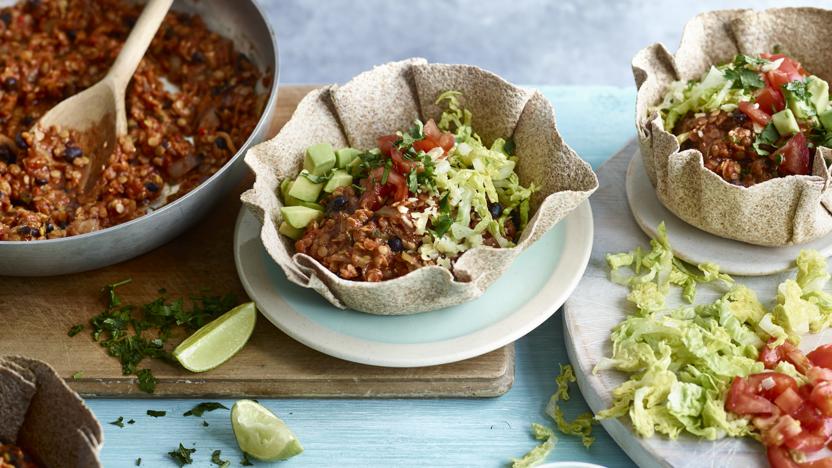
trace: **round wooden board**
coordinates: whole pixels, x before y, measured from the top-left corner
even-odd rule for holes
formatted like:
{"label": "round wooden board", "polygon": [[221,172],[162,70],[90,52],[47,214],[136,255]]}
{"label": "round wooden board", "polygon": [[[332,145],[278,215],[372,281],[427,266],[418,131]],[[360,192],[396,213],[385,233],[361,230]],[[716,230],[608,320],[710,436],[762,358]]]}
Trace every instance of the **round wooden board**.
{"label": "round wooden board", "polygon": [[[630,309],[626,301],[627,288],[610,282],[605,259],[606,253],[628,251],[639,245],[649,248],[648,239],[634,219],[629,208],[625,191],[625,174],[631,157],[638,154],[635,142],[631,142],[598,170],[600,188],[591,198],[595,228],[593,248],[585,275],[564,307],[564,326],[567,352],[575,370],[579,387],[591,409],[596,413],[608,407],[611,401],[612,390],[624,380],[624,374],[608,371],[592,375],[592,369],[599,360],[610,353],[609,335],[613,327],[624,319]],[[627,454],[641,467],[740,467],[767,466],[762,445],[750,439],[723,439],[712,442],[684,436],[674,441],[659,437],[645,439],[637,437],[627,420],[603,420],[602,425]],[[777,285],[785,279],[793,276],[792,271],[769,276],[737,277],[737,281],[754,289],[763,303],[767,304],[773,299]],[[822,343],[832,342],[832,332],[828,331],[804,338],[800,348],[809,350]],[[697,303],[714,301],[723,291],[701,286],[697,292]],[[677,290],[672,290],[668,302],[670,306],[681,303]],[[670,242],[674,243],[674,232],[668,230]]]}

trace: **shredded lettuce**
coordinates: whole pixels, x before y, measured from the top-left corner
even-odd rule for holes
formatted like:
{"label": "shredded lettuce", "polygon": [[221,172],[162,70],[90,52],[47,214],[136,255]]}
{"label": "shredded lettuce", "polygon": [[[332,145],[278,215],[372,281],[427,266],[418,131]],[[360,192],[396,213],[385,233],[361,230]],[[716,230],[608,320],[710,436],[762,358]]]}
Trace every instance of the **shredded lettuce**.
{"label": "shredded lettuce", "polygon": [[545,459],[553,449],[557,441],[556,437],[553,430],[537,423],[532,423],[532,434],[536,440],[543,441],[541,444],[535,447],[521,458],[513,460],[512,468],[525,468],[535,466]]}
{"label": "shredded lettuce", "polygon": [[[724,411],[724,399],[733,378],[763,371],[765,366],[757,360],[759,349],[774,337],[777,345],[787,340],[798,342],[802,334],[823,330],[832,322],[832,295],[823,291],[830,278],[825,257],[814,251],[802,251],[796,260],[796,279],[788,279],[780,284],[775,302],[769,311],[759,300],[754,291],[737,284],[714,264],[691,266],[674,257],[663,224],[648,253],[637,249],[632,252],[606,255],[612,281],[629,287],[628,301],[634,305],[634,311],[611,331],[612,353],[597,363],[594,372],[614,369],[630,374],[628,380],[613,390],[611,406],[597,415],[598,419],[628,416],[636,432],[645,438],[658,433],[673,439],[686,432],[709,440],[748,435],[755,431],[747,418],[741,418]],[[666,299],[672,284],[681,288],[684,301],[694,304],[696,285],[703,282],[728,291],[713,303],[666,307]],[[800,380],[804,379],[792,365],[782,364],[779,370]]]}
{"label": "shredded lettuce", "polygon": [[[498,139],[487,148],[471,127],[471,113],[462,108],[458,100],[459,92],[448,91],[439,96],[437,104],[446,106],[438,125],[441,130],[454,132],[457,143],[449,153],[447,159],[440,159],[441,154],[433,155],[435,166],[435,183],[441,199],[447,203],[435,203],[422,213],[413,213],[418,233],[426,234],[419,252],[424,260],[432,260],[455,256],[482,244],[484,234],[489,233],[502,249],[515,246],[505,231],[506,222],[511,219],[519,220],[519,225],[515,226],[518,232],[528,224],[531,194],[538,189],[532,184],[523,188],[515,171],[517,159],[511,152],[514,143],[503,139]],[[492,215],[489,206],[499,203],[502,208],[496,220]],[[431,230],[427,226],[436,226],[442,223],[450,223],[445,231]]]}

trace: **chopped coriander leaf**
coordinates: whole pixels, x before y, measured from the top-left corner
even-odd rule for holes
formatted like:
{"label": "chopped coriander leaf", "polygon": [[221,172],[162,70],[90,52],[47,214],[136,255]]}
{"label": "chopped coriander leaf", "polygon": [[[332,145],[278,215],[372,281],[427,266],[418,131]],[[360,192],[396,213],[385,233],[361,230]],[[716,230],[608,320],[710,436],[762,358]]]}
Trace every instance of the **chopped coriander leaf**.
{"label": "chopped coriander leaf", "polygon": [[146,415],[150,416],[158,418],[158,417],[162,417],[166,416],[166,411],[156,410],[155,410],[150,409],[146,411]]}
{"label": "chopped coriander leaf", "polygon": [[514,138],[507,138],[503,146],[504,153],[510,156],[513,156],[516,149],[516,145],[514,140],[512,139]]}
{"label": "chopped coriander leaf", "polygon": [[180,467],[194,462],[191,456],[197,449],[189,449],[185,447],[180,443],[178,448],[168,453],[170,456]]}
{"label": "chopped coriander leaf", "polygon": [[314,184],[323,183],[327,181],[331,178],[331,174],[329,174],[318,176],[312,174],[305,170],[299,174],[304,177]]}
{"label": "chopped coriander leaf", "polygon": [[453,223],[453,221],[448,214],[443,213],[433,224],[433,232],[436,238],[441,238],[450,228]]}
{"label": "chopped coriander leaf", "polygon": [[742,67],[748,67],[756,69],[771,62],[770,60],[763,58],[759,57],[755,57],[742,54],[737,54],[734,59],[734,65],[739,68]]}
{"label": "chopped coriander leaf", "polygon": [[381,180],[381,185],[383,185],[387,183],[390,172],[392,165],[392,159],[387,159],[384,164],[384,168]]}
{"label": "chopped coriander leaf", "polygon": [[142,461],[141,457],[140,457],[136,459],[135,464],[136,466],[140,466]]}
{"label": "chopped coriander leaf", "polygon": [[68,332],[67,334],[69,337],[73,337],[79,333],[84,329],[84,325],[82,324],[77,324],[73,326],[72,326]]}
{"label": "chopped coriander leaf", "polygon": [[115,420],[110,422],[109,424],[117,426],[121,428],[125,427],[124,426],[124,418],[121,416],[120,416]]}
{"label": "chopped coriander leaf", "polygon": [[240,463],[243,466],[253,466],[253,463],[250,461],[248,453],[244,452],[243,453],[243,457]]}
{"label": "chopped coriander leaf", "polygon": [[142,369],[137,372],[138,384],[139,388],[143,391],[147,393],[154,393],[157,382],[157,380],[152,374],[151,369]]}
{"label": "chopped coriander leaf", "polygon": [[211,458],[211,462],[217,465],[221,468],[226,468],[230,466],[230,460],[221,460],[221,450],[213,450]]}
{"label": "chopped coriander leaf", "polygon": [[202,423],[203,427],[208,427],[209,425],[209,423],[207,421],[203,420]]}
{"label": "chopped coriander leaf", "polygon": [[190,410],[184,413],[183,416],[192,416],[201,417],[206,411],[210,412],[219,409],[223,409],[227,410],[230,409],[218,402],[202,402],[195,406]]}
{"label": "chopped coriander leaf", "polygon": [[754,150],[760,155],[769,155],[780,136],[780,135],[773,123],[769,122],[764,128],[762,132],[757,136],[753,145]]}
{"label": "chopped coriander leaf", "polygon": [[131,419],[127,421],[128,422],[126,423],[131,425],[135,423],[135,420],[133,419]]}
{"label": "chopped coriander leaf", "polygon": [[419,186],[417,170],[414,167],[407,175],[407,180],[408,190],[413,193],[417,193],[419,189]]}
{"label": "chopped coriander leaf", "polygon": [[726,68],[723,72],[726,79],[733,81],[732,87],[735,89],[759,89],[764,87],[765,83],[760,74],[756,71],[745,68]]}
{"label": "chopped coriander leaf", "polygon": [[84,372],[82,371],[78,371],[72,374],[72,379],[77,380],[82,378],[84,374]]}

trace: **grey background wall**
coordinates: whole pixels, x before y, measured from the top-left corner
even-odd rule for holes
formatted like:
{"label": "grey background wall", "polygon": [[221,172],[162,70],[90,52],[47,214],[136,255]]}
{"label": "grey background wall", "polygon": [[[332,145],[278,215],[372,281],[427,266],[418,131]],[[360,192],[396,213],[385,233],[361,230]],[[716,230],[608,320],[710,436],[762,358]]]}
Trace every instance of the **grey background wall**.
{"label": "grey background wall", "polygon": [[631,56],[642,47],[658,41],[675,51],[683,24],[698,12],[726,8],[764,8],[776,6],[832,6],[832,1],[712,0],[329,0],[260,0],[277,30],[280,41],[281,81],[285,83],[313,83],[342,82],[373,65],[413,56],[422,56],[435,62],[476,64],[499,74],[511,81],[526,84],[599,84],[629,86],[632,82],[629,66]]}

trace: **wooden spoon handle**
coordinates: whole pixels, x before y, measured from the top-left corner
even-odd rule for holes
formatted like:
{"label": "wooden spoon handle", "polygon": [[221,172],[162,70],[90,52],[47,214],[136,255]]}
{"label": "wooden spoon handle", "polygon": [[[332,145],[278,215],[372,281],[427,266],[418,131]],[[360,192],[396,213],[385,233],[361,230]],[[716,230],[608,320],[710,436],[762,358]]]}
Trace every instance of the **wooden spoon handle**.
{"label": "wooden spoon handle", "polygon": [[174,0],[149,0],[137,20],[124,45],[108,74],[108,78],[112,80],[116,88],[121,92],[125,90],[137,67],[170,8]]}

